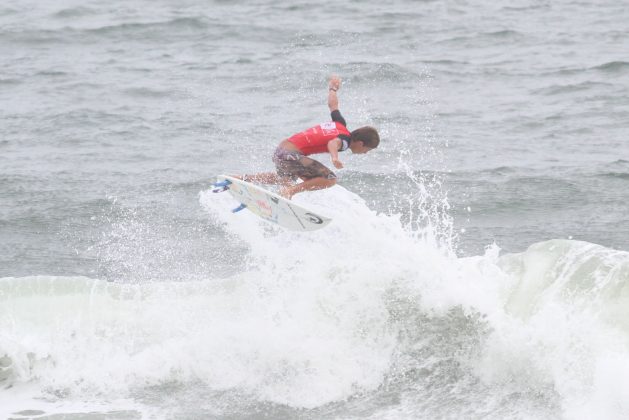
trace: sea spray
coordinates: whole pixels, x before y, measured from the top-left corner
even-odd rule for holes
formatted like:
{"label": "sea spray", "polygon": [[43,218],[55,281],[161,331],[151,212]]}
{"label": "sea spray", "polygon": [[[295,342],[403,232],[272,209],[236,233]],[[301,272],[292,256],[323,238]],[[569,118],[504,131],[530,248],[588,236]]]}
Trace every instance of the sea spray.
{"label": "sea spray", "polygon": [[418,266],[429,277],[434,270],[430,258],[444,258],[443,253],[408,236],[398,217],[377,214],[368,209],[359,197],[340,188],[322,192],[330,197],[313,197],[327,204],[317,209],[337,219],[328,229],[306,236],[273,228],[249,214],[231,215],[214,196],[201,196],[203,204],[215,210],[213,214],[228,219],[224,227],[249,247],[245,268],[237,275],[198,282],[157,282],[125,284],[84,278],[42,277],[3,279],[0,286],[4,300],[0,316],[2,323],[0,346],[6,357],[23,367],[13,371],[13,382],[37,381],[48,396],[66,397],[123,393],[164,383],[199,381],[214,390],[235,389],[265,400],[297,407],[314,407],[379,387],[388,373],[398,331],[388,312],[392,287],[410,291],[406,284],[416,276]]}

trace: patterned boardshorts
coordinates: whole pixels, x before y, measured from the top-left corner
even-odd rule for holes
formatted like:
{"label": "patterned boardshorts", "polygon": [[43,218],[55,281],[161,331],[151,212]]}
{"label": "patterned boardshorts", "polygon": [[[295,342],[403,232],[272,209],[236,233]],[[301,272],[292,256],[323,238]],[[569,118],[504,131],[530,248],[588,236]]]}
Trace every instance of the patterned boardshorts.
{"label": "patterned boardshorts", "polygon": [[298,151],[291,151],[278,147],[275,152],[273,157],[273,161],[276,167],[279,176],[288,178],[295,180],[298,178],[305,180],[321,177],[327,179],[336,179],[336,175],[325,166],[319,162],[304,155]]}

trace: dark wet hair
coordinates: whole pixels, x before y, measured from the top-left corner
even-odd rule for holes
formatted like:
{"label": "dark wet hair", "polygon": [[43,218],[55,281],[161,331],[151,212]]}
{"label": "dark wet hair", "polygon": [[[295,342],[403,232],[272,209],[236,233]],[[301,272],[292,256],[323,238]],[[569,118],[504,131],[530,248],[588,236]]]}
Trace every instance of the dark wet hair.
{"label": "dark wet hair", "polygon": [[379,144],[380,140],[379,134],[376,129],[372,127],[366,126],[357,129],[351,132],[351,137],[352,141],[362,141],[364,146],[371,148],[377,148]]}

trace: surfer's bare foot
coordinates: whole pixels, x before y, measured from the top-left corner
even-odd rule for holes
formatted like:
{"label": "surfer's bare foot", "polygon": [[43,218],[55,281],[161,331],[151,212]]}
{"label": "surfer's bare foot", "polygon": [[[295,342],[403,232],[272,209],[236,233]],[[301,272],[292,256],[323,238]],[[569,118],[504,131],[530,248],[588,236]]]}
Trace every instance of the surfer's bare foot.
{"label": "surfer's bare foot", "polygon": [[291,199],[293,195],[291,187],[282,187],[281,189],[280,187],[279,193],[281,196],[289,200]]}

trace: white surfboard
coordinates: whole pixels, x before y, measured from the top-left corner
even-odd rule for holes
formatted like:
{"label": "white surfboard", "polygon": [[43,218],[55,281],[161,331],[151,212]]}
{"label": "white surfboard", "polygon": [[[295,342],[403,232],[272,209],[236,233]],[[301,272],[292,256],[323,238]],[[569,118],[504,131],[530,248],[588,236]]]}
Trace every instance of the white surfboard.
{"label": "white surfboard", "polygon": [[[223,189],[231,193],[232,196],[247,209],[263,219],[277,224],[290,230],[303,231],[310,231],[320,229],[324,227],[331,222],[330,218],[318,214],[312,211],[300,206],[289,200],[255,185],[226,175],[219,175],[217,178],[217,184],[221,185]],[[239,211],[240,207],[234,210]]]}

